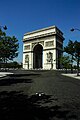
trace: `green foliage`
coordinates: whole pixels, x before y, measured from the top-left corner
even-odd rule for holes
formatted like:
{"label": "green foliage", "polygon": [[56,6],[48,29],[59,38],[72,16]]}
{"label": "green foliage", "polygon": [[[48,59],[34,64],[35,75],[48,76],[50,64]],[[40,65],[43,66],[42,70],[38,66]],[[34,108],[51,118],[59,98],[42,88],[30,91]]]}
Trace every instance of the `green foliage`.
{"label": "green foliage", "polygon": [[62,68],[69,69],[70,67],[70,65],[71,61],[69,57],[70,56],[63,55],[65,56],[61,56],[59,60],[60,60],[60,64],[64,67]]}
{"label": "green foliage", "polygon": [[74,42],[70,40],[69,40],[68,44],[65,48],[64,46],[64,51],[68,53],[69,54],[74,55],[74,51],[75,53],[74,48]]}
{"label": "green foliage", "polygon": [[8,65],[5,67],[10,68],[21,68],[22,67],[21,64],[17,63],[19,62],[14,61],[6,64]]}
{"label": "green foliage", "polygon": [[64,51],[69,54],[72,55],[72,59],[76,60],[76,58],[79,59],[80,55],[80,42],[76,41],[74,42],[70,40],[69,40],[68,44],[65,48],[64,46]]}
{"label": "green foliage", "polygon": [[[76,41],[74,42],[70,40],[69,40],[68,44],[64,49],[64,51],[71,55],[72,57],[72,61],[75,60],[77,63],[77,75],[79,75],[79,68],[80,54],[80,42]],[[72,63],[73,63],[74,62],[72,62]]]}
{"label": "green foliage", "polygon": [[76,41],[74,43],[75,57],[79,59],[80,57],[80,42]]}
{"label": "green foliage", "polygon": [[14,61],[12,62],[10,62],[6,64],[7,63],[2,63],[0,64],[0,68],[22,68],[22,64],[17,63],[19,62]]}
{"label": "green foliage", "polygon": [[0,61],[6,63],[8,62],[6,61],[12,60],[16,57],[18,56],[18,50],[19,46],[17,38],[15,36],[11,37],[10,36],[6,36],[6,33],[5,35],[1,35],[0,38]]}
{"label": "green foliage", "polygon": [[7,34],[0,29],[0,37],[3,36],[5,36]]}

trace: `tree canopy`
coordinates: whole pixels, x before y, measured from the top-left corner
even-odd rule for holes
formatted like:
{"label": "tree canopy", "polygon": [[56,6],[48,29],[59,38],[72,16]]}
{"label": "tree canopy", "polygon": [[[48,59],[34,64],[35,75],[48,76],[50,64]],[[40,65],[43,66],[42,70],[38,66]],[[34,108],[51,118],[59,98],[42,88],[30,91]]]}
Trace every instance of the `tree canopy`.
{"label": "tree canopy", "polygon": [[69,40],[68,44],[65,48],[64,46],[64,51],[68,53],[69,54],[74,55],[74,51],[75,53],[74,48],[74,42],[70,40]]}
{"label": "tree canopy", "polygon": [[77,63],[77,71],[78,69],[77,75],[79,75],[79,68],[80,54],[80,42],[76,41],[72,42],[74,41],[69,40],[68,44],[65,48],[64,46],[64,51],[71,55],[72,55],[72,64],[74,59]]}
{"label": "tree canopy", "polygon": [[61,56],[59,60],[60,60],[60,64],[64,67],[63,68],[67,69],[71,67],[70,66],[71,61],[69,57],[70,56],[65,55],[63,56]]}
{"label": "tree canopy", "polygon": [[80,55],[80,42],[76,41],[74,42],[71,40],[69,40],[68,44],[65,48],[64,46],[64,51],[69,54],[76,58],[77,59],[79,59]]}
{"label": "tree canopy", "polygon": [[0,38],[0,61],[5,63],[6,62],[10,60],[12,60],[16,57],[18,56],[18,52],[19,44],[17,38],[15,36],[9,37],[11,36],[6,36],[6,33],[5,33],[0,30],[1,31]]}

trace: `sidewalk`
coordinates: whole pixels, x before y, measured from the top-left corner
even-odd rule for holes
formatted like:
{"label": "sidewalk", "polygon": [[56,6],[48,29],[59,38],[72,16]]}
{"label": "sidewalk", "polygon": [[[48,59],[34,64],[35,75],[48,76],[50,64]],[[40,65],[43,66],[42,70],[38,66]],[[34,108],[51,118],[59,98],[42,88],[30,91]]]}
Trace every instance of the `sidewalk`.
{"label": "sidewalk", "polygon": [[13,73],[7,72],[0,72],[0,77],[4,77],[10,74],[14,74]]}
{"label": "sidewalk", "polygon": [[66,74],[62,73],[62,75],[70,77],[77,79],[80,79],[80,74],[78,77],[76,72],[76,74],[72,74],[70,73]]}
{"label": "sidewalk", "polygon": [[[80,74],[78,77],[76,72],[76,74],[67,73],[67,74],[62,73],[62,75],[70,77],[77,79],[80,79]],[[7,72],[0,72],[0,77],[4,77],[10,74],[14,74],[15,73]]]}

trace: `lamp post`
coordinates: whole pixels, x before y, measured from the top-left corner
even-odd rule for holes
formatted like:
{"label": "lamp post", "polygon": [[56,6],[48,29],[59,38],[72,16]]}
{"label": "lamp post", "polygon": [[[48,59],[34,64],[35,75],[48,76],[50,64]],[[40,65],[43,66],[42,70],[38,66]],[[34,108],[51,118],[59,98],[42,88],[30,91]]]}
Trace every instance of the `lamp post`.
{"label": "lamp post", "polygon": [[[79,59],[80,61],[79,55],[79,51],[78,53],[77,64],[77,76],[79,76]],[[76,30],[80,31],[80,29],[76,28],[72,28],[70,31],[72,32]]]}
{"label": "lamp post", "polygon": [[76,30],[80,31],[80,29],[74,28],[73,28],[69,31],[74,32],[72,31]]}
{"label": "lamp post", "polygon": [[6,25],[4,26],[0,26],[0,30],[2,28],[5,30],[7,30],[7,26]]}

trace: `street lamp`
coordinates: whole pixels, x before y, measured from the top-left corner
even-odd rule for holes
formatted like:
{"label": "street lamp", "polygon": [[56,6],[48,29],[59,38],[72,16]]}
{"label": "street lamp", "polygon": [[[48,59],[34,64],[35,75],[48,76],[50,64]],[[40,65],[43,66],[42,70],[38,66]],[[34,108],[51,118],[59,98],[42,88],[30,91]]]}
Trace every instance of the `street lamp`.
{"label": "street lamp", "polygon": [[[78,56],[77,65],[77,76],[79,76],[79,58]],[[70,31],[72,32],[76,30],[80,31],[80,29],[76,28],[72,28]]]}
{"label": "street lamp", "polygon": [[76,30],[80,31],[80,29],[75,28],[72,28],[70,31],[74,32],[72,31]]}
{"label": "street lamp", "polygon": [[6,25],[4,26],[0,26],[0,30],[2,28],[5,30],[7,30],[7,26]]}
{"label": "street lamp", "polygon": [[3,27],[5,31],[6,29],[7,31],[7,26],[6,25]]}

